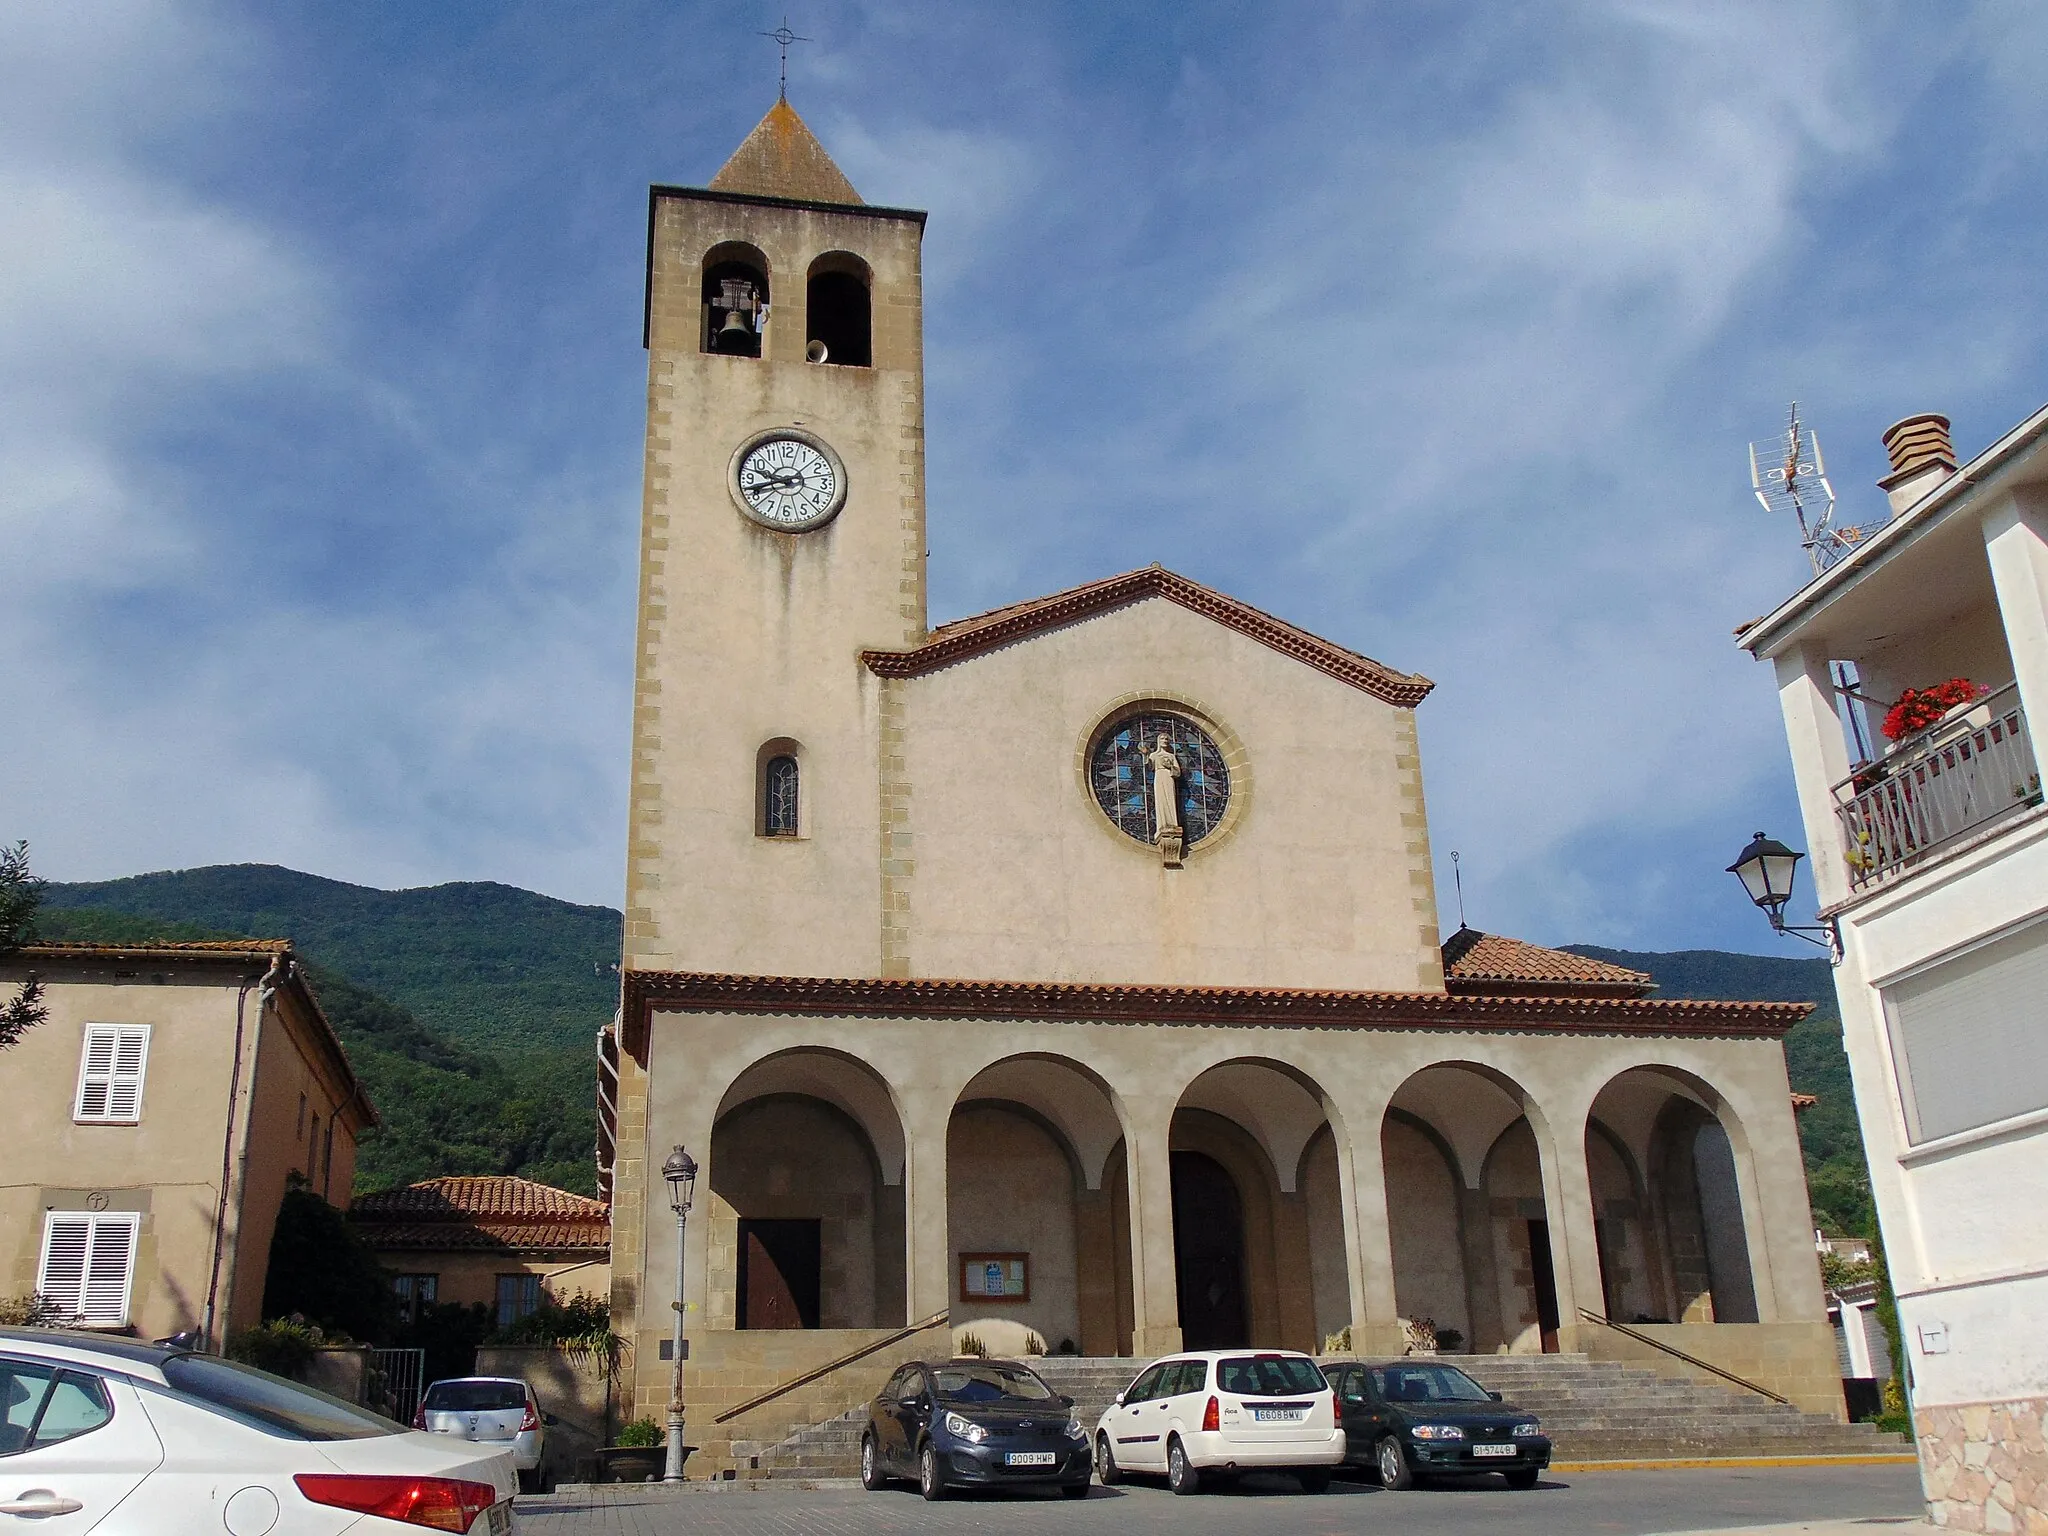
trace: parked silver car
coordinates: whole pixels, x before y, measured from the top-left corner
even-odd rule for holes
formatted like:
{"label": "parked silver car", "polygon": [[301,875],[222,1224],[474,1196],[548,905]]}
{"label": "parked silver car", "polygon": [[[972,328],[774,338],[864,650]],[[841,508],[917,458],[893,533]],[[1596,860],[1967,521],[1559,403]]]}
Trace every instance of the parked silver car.
{"label": "parked silver car", "polygon": [[546,1427],[556,1422],[553,1415],[543,1414],[529,1385],[519,1378],[472,1377],[437,1380],[427,1388],[414,1422],[416,1429],[473,1441],[509,1453],[523,1492],[541,1492]]}

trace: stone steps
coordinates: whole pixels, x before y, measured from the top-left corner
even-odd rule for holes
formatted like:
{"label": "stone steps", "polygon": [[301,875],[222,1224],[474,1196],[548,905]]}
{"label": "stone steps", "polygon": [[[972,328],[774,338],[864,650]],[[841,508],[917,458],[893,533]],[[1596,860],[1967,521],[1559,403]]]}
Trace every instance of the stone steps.
{"label": "stone steps", "polygon": [[[1645,1369],[1576,1355],[1455,1357],[1448,1360],[1542,1421],[1558,1461],[1619,1461],[1682,1458],[1762,1458],[1900,1453],[1908,1448],[1902,1438],[1863,1424],[1842,1424],[1732,1387],[1664,1377]],[[866,1422],[866,1405],[798,1431],[760,1454],[758,1476],[777,1479],[857,1476],[859,1439]],[[1076,1417],[1089,1427],[1148,1362],[1141,1359],[1048,1357],[1031,1362],[1053,1389],[1074,1399]]]}

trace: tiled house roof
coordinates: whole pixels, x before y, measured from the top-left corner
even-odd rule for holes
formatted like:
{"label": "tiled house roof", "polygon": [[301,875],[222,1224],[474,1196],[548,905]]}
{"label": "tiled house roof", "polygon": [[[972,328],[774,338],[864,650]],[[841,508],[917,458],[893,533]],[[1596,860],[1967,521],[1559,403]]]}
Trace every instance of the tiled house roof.
{"label": "tiled house roof", "polygon": [[1589,958],[1463,927],[1442,944],[1446,989],[1456,996],[1517,996],[1646,997],[1656,985],[1649,975]]}
{"label": "tiled house roof", "polygon": [[364,1196],[354,1201],[348,1216],[376,1249],[441,1250],[495,1250],[550,1254],[608,1252],[610,1237],[610,1210],[603,1202],[515,1176],[447,1176]]}

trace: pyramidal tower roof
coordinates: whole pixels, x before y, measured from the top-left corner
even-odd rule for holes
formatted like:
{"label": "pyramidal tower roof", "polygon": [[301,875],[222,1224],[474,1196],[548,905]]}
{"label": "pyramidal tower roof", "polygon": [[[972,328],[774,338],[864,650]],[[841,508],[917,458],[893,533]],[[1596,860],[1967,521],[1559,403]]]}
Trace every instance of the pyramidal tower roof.
{"label": "pyramidal tower roof", "polygon": [[708,184],[713,190],[827,203],[862,204],[862,199],[785,97],[778,100]]}

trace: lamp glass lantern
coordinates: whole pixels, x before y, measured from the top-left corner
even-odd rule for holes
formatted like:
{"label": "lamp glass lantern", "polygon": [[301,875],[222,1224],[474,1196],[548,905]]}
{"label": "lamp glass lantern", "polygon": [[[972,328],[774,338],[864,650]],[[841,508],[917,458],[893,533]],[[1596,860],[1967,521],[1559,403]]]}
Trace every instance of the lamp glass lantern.
{"label": "lamp glass lantern", "polygon": [[1759,831],[1728,869],[1740,879],[1753,903],[1768,915],[1774,926],[1781,924],[1783,910],[1791,896],[1798,862],[1805,856]]}
{"label": "lamp glass lantern", "polygon": [[680,1217],[691,1208],[698,1171],[697,1163],[684,1148],[677,1146],[664,1165],[662,1171],[669,1190],[671,1207]]}

